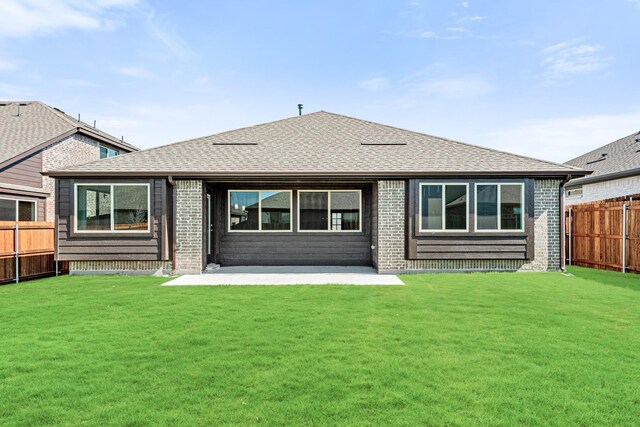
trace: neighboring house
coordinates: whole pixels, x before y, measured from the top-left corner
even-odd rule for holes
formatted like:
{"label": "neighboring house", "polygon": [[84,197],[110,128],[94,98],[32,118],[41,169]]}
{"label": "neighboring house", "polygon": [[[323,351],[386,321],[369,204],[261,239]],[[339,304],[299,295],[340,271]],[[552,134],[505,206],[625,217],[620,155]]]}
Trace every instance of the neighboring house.
{"label": "neighboring house", "polygon": [[200,273],[209,262],[225,266],[252,265],[351,265],[374,266],[379,272],[465,270],[547,270],[561,267],[560,189],[565,179],[586,174],[580,169],[485,148],[325,112],[320,112],[136,152],[128,155],[50,172],[57,180],[58,259],[70,261],[71,272],[152,272],[157,270]]}
{"label": "neighboring house", "polygon": [[594,172],[587,176],[570,180],[566,185],[566,193],[565,204],[568,205],[633,195],[640,193],[640,131],[598,148],[565,163],[564,164],[577,167]]}
{"label": "neighboring house", "polygon": [[0,220],[45,221],[55,221],[54,179],[41,175],[41,172],[87,162],[137,150],[137,148],[71,117],[59,110],[48,106],[40,102],[0,102]]}

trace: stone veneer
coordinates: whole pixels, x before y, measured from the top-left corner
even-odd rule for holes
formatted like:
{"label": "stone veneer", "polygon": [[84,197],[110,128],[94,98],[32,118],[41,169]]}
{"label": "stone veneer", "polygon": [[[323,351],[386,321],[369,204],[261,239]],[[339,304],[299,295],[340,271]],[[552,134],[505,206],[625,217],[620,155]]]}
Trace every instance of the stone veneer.
{"label": "stone veneer", "polygon": [[377,264],[379,272],[404,270],[408,272],[427,271],[537,271],[556,270],[560,268],[560,231],[559,180],[535,180],[534,189],[534,253],[535,259],[529,262],[521,260],[405,260],[405,181],[378,181],[378,199],[377,212],[379,221],[378,228],[378,255]]}
{"label": "stone veneer", "polygon": [[[42,151],[42,171],[48,171],[97,160],[100,158],[100,145],[98,141],[88,137],[78,134],[74,134],[58,142],[48,146]],[[50,193],[46,200],[45,216],[45,220],[50,222],[55,221],[55,180],[47,176],[42,176],[42,183],[43,189]]]}
{"label": "stone veneer", "polygon": [[182,274],[200,274],[204,268],[203,241],[203,184],[201,180],[175,180],[176,196],[176,272]]}

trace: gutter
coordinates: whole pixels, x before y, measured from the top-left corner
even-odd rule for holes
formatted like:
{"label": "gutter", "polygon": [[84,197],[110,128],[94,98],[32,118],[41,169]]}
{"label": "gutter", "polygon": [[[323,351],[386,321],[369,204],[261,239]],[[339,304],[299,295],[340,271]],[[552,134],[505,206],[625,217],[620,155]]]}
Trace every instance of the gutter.
{"label": "gutter", "polygon": [[560,185],[559,198],[560,222],[560,252],[561,256],[560,261],[560,269],[562,272],[566,272],[566,243],[565,220],[565,209],[564,205],[565,193],[565,187],[566,183],[572,179],[572,175],[567,175]]}
{"label": "gutter", "polygon": [[587,176],[580,178],[576,178],[569,187],[579,186],[584,184],[588,184],[611,180],[616,179],[623,178],[636,175],[640,175],[640,168],[635,168],[633,169],[594,176]]}
{"label": "gutter", "polygon": [[172,175],[168,175],[167,178],[169,184],[172,188],[172,228],[171,251],[172,274],[175,274],[176,270],[176,255],[177,251],[176,246],[176,222],[177,214],[176,216],[177,202],[176,198],[177,194],[176,189],[175,182]]}

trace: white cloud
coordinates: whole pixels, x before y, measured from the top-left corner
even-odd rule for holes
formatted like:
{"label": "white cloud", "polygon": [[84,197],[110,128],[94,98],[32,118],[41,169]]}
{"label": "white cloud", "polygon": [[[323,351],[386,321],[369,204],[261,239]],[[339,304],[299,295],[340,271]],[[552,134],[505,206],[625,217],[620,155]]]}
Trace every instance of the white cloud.
{"label": "white cloud", "polygon": [[463,1],[461,4],[462,7],[467,8],[470,6],[469,2],[467,1]]}
{"label": "white cloud", "polygon": [[194,52],[182,37],[178,33],[176,29],[167,19],[165,15],[157,14],[156,10],[150,7],[146,6],[138,9],[145,16],[147,32],[159,41],[170,51],[175,55],[180,57],[187,58],[194,56]]}
{"label": "white cloud", "polygon": [[17,37],[25,37],[37,35],[47,35],[67,29],[94,30],[106,30],[113,28],[114,22],[103,15],[113,10],[128,9],[135,5],[139,0],[99,0],[95,1],[87,0],[1,0],[0,5],[0,37],[12,38]]}
{"label": "white cloud", "polygon": [[578,40],[572,40],[559,43],[548,47],[543,50],[545,57],[542,62],[543,66],[546,67],[548,77],[555,78],[560,78],[569,75],[581,74],[593,72],[601,70],[607,67],[612,59],[603,54],[603,46],[595,44],[580,44]]}
{"label": "white cloud", "polygon": [[24,100],[32,95],[33,91],[31,89],[21,86],[9,84],[0,83],[0,99],[7,100],[16,100],[14,99]]}
{"label": "white cloud", "polygon": [[475,21],[477,22],[485,20],[489,17],[485,16],[474,16],[469,18],[471,21]]}
{"label": "white cloud", "polygon": [[449,98],[467,98],[483,96],[495,91],[494,85],[484,79],[475,77],[463,77],[459,78],[451,78],[431,79],[409,83],[410,88],[421,93]]}
{"label": "white cloud", "polygon": [[114,70],[119,73],[130,77],[139,78],[150,78],[154,75],[143,67],[120,67]]}
{"label": "white cloud", "polygon": [[465,33],[469,31],[466,28],[462,27],[448,27],[447,26],[446,31],[456,33]]}
{"label": "white cloud", "polygon": [[94,83],[85,80],[79,79],[63,79],[59,81],[64,85],[69,87],[82,88],[95,87],[98,86]]}
{"label": "white cloud", "polygon": [[378,91],[384,88],[388,85],[388,80],[383,77],[376,77],[370,79],[364,80],[359,83],[359,86],[362,88],[373,92]]}
{"label": "white cloud", "polygon": [[477,136],[474,141],[479,144],[528,156],[546,159],[560,163],[564,162],[601,146],[638,131],[640,127],[640,112],[631,112],[617,115],[594,115],[570,117],[554,119],[542,119],[525,121],[505,130]]}

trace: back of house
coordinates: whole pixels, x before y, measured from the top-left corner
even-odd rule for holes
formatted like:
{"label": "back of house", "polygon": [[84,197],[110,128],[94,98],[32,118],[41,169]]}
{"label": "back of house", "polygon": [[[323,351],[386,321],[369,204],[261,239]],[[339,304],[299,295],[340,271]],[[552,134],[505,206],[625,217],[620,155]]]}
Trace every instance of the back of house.
{"label": "back of house", "polygon": [[224,266],[339,265],[373,266],[380,272],[518,270],[542,271],[561,267],[561,187],[567,179],[586,175],[582,169],[503,152],[326,112],[318,112],[159,147],[87,164],[59,169],[48,174],[56,178],[56,211],[59,218],[57,259],[69,261],[72,273],[157,272],[201,273],[209,262]]}

